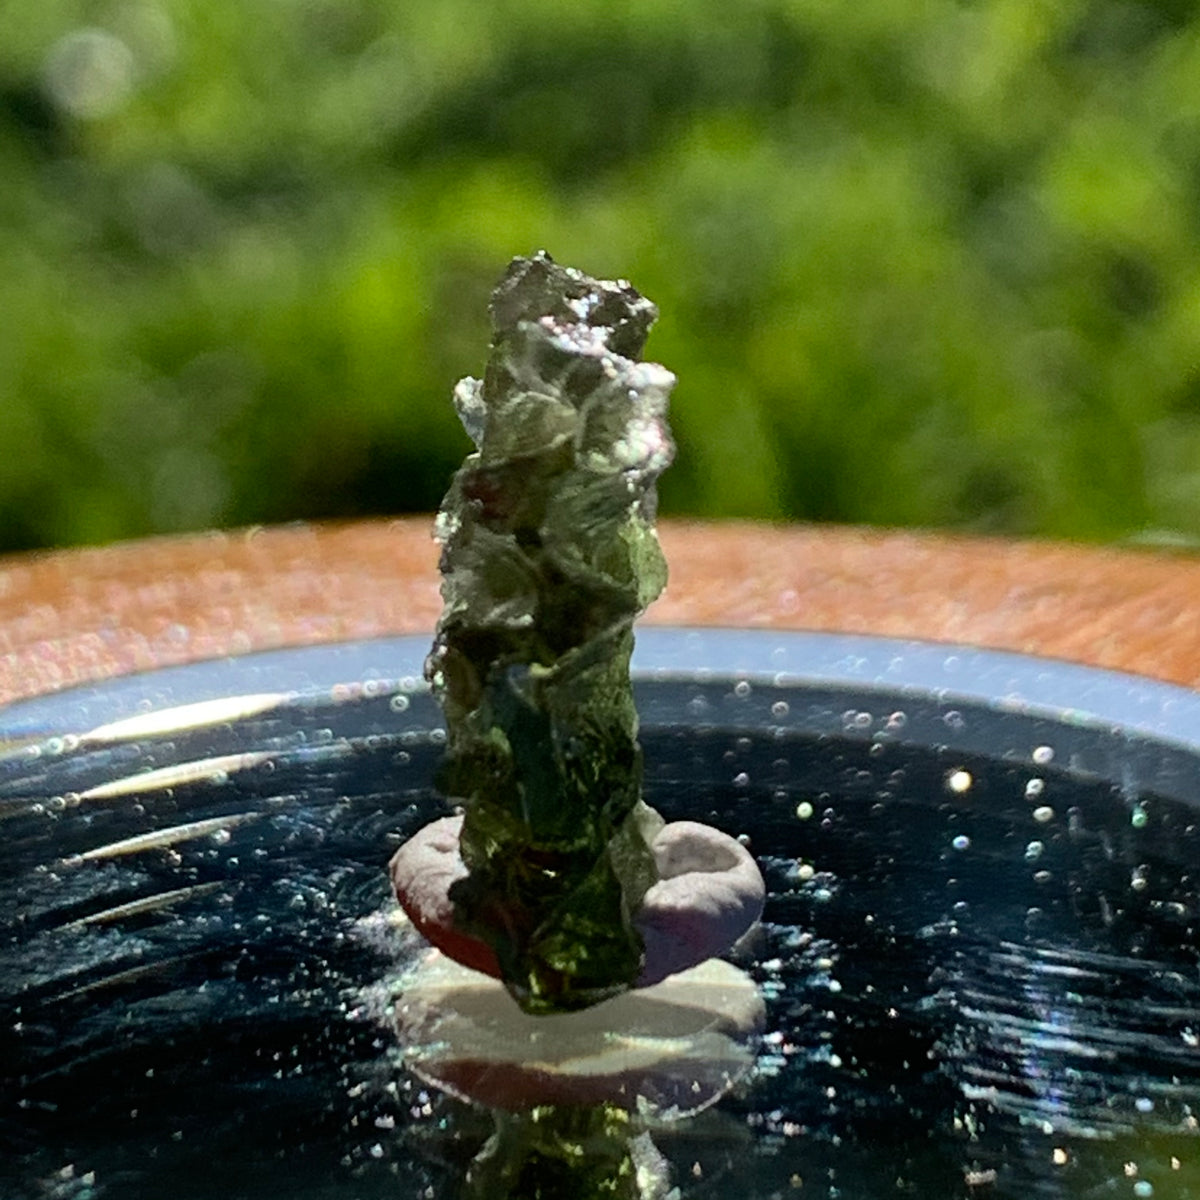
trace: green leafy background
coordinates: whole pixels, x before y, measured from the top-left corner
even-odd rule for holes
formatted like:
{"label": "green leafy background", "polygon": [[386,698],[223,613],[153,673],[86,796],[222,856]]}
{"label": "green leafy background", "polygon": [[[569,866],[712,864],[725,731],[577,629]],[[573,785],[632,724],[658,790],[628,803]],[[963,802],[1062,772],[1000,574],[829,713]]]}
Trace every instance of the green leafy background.
{"label": "green leafy background", "polygon": [[1103,539],[1200,537],[1200,10],[1181,1],[693,0],[3,0],[0,4],[0,550],[96,541],[220,525],[433,509],[467,445],[448,402],[454,380],[484,364],[487,292],[510,257],[540,247],[593,273],[628,277],[663,309],[647,352],[680,375],[672,414],[680,459],[661,485],[665,513],[863,522]]}

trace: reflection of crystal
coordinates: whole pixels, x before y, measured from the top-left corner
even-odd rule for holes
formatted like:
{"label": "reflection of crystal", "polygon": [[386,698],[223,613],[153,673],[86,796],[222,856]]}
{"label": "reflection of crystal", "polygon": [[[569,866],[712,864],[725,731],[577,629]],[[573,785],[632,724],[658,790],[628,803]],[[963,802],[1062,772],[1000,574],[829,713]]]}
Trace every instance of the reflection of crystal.
{"label": "reflection of crystal", "polygon": [[662,823],[641,801],[641,760],[628,670],[633,619],[663,588],[667,574],[654,530],[654,483],[673,455],[664,415],[674,377],[660,366],[635,361],[657,310],[626,283],[595,280],[540,255],[514,261],[492,297],[493,347],[485,378],[460,382],[454,403],[477,448],[455,477],[439,517],[445,608],[426,670],[447,715],[448,742],[444,789],[467,806],[460,849],[469,874],[454,886],[455,924],[492,946],[508,989],[529,1012],[558,1012],[593,1004],[632,985],[642,968],[643,946],[630,918],[657,877],[648,843]]}
{"label": "reflection of crystal", "polygon": [[514,1004],[498,982],[434,952],[404,984],[393,1011],[407,1066],[425,1081],[461,1097],[511,1111],[526,1111],[541,1105],[614,1104],[658,1121],[680,1119],[712,1105],[750,1070],[765,1015],[761,994],[748,976],[729,964],[714,959],[650,987],[635,990],[581,1011],[533,1018]]}
{"label": "reflection of crystal", "polygon": [[611,1104],[593,1107],[542,1106],[527,1113],[513,1114],[495,1110],[496,1131],[469,1168],[462,1200],[528,1200],[535,1197],[568,1197],[584,1200],[678,1200],[678,1189],[670,1189],[669,1166],[646,1132],[636,1133],[629,1113]]}

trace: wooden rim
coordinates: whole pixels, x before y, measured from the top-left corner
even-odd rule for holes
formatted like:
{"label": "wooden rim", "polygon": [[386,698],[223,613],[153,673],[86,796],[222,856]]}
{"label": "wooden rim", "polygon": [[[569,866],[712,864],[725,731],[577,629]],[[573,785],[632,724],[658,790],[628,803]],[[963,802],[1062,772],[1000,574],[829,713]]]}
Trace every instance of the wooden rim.
{"label": "wooden rim", "polygon": [[[1035,654],[1137,673],[1200,689],[1200,558],[1183,554],[840,527],[793,527],[665,522],[660,533],[673,573],[668,591],[646,617],[652,623],[836,631],[926,639]],[[440,609],[436,557],[427,516],[347,525],[301,526],[214,533],[0,559],[0,703],[132,672],[265,649],[431,631]]]}

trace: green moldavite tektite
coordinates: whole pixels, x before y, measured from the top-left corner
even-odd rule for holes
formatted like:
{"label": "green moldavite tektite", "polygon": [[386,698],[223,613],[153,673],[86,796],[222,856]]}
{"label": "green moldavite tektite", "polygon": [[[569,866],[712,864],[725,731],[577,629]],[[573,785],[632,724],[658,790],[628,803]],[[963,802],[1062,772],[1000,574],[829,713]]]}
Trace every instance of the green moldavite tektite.
{"label": "green moldavite tektite", "polygon": [[657,874],[648,844],[662,821],[641,799],[641,760],[629,672],[633,621],[666,585],[666,567],[654,528],[655,482],[674,454],[664,415],[675,376],[659,365],[637,361],[657,309],[626,283],[594,280],[541,254],[514,260],[491,298],[493,342],[484,380],[464,378],[454,391],[457,411],[476,448],[456,474],[438,517],[444,609],[425,671],[444,709],[449,736],[442,790],[466,808],[460,850],[470,874],[452,888],[457,925],[493,946],[507,987],[526,1011],[539,1014],[581,1008],[629,988],[639,975],[644,950],[631,918]]}

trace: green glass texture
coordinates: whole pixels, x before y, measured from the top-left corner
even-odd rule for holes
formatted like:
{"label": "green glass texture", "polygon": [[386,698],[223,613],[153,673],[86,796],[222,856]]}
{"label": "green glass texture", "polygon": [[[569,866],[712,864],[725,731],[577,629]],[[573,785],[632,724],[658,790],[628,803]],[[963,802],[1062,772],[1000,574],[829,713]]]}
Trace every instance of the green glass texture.
{"label": "green glass texture", "polygon": [[630,987],[641,970],[643,949],[631,918],[656,875],[648,843],[661,821],[641,800],[642,765],[629,674],[633,621],[666,584],[666,567],[655,531],[655,482],[674,454],[665,418],[673,374],[638,358],[657,308],[623,281],[599,281],[539,254],[514,260],[492,296],[493,347],[483,380],[463,379],[454,392],[459,415],[476,448],[455,476],[438,517],[444,609],[425,671],[444,709],[448,735],[442,790],[466,809],[460,850],[470,874],[452,890],[458,924],[494,947],[507,988],[528,1012],[549,1013],[585,1007]]}
{"label": "green glass texture", "polygon": [[638,1134],[628,1114],[612,1104],[592,1107],[562,1108],[540,1106],[522,1114],[494,1113],[498,1129],[473,1162],[468,1177],[464,1200],[557,1200],[569,1196],[579,1200],[645,1200],[664,1193],[665,1170],[655,1171],[657,1156],[646,1134]]}

